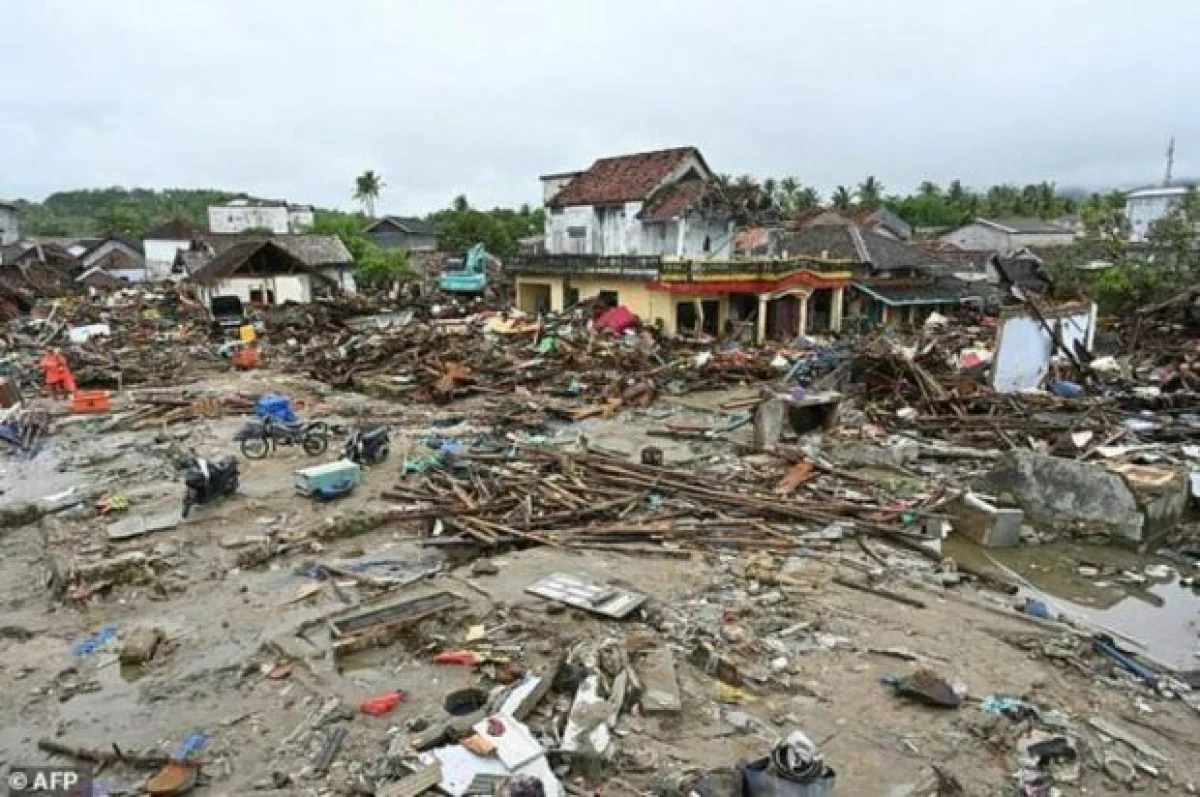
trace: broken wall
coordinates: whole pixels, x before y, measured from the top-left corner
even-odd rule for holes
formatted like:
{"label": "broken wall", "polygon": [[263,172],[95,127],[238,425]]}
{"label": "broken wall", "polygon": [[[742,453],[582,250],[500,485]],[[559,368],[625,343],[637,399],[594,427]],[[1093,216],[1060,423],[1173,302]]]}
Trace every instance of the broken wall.
{"label": "broken wall", "polygon": [[[1027,307],[1006,308],[1001,314],[997,335],[996,351],[992,368],[992,385],[998,392],[1011,392],[1039,388],[1048,373],[1053,355],[1058,352],[1048,331]],[[1096,319],[1096,304],[1076,304],[1041,312],[1049,328],[1056,330],[1062,341],[1069,349],[1074,350],[1077,342],[1090,351],[1094,335]]]}

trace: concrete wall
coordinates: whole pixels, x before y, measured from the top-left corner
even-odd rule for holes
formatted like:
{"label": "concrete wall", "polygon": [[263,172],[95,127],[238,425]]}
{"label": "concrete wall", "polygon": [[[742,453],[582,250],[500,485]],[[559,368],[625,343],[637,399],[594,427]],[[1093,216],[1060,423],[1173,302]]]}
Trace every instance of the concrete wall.
{"label": "concrete wall", "polygon": [[[546,245],[548,254],[590,254],[593,229],[597,223],[594,210],[591,206],[572,206],[572,207],[548,209],[545,224]],[[582,237],[571,237],[570,233],[573,229],[582,231]]]}
{"label": "concrete wall", "polygon": [[208,214],[210,231],[214,233],[239,233],[251,229],[268,229],[277,234],[285,234],[289,232],[289,210],[284,206],[219,205],[208,207]]}
{"label": "concrete wall", "polygon": [[[992,383],[997,392],[1010,392],[1038,388],[1046,377],[1053,356],[1059,353],[1046,329],[1026,309],[1016,308],[1002,313],[997,334],[996,349],[992,367]],[[1073,351],[1076,340],[1090,351],[1095,329],[1096,306],[1092,304],[1058,311],[1043,311],[1043,316],[1048,324],[1058,329],[1058,333],[1065,345]]]}
{"label": "concrete wall", "polygon": [[314,224],[314,211],[310,208],[288,208],[288,216],[289,232],[297,234],[310,231]]}
{"label": "concrete wall", "polygon": [[[1168,215],[1182,199],[1186,189],[1175,188],[1150,191],[1145,196],[1131,195],[1127,198],[1125,213],[1131,227],[1131,241],[1145,241],[1154,223]],[[1200,225],[1197,225],[1196,234],[1200,239]]]}
{"label": "concrete wall", "polygon": [[[701,257],[721,259],[728,259],[732,257],[734,236],[732,222],[725,220],[706,218],[696,214],[688,214],[682,221],[684,234],[681,241],[677,241],[674,251],[667,253],[683,257]],[[706,238],[710,247],[705,251]]]}
{"label": "concrete wall", "polygon": [[357,290],[353,267],[347,266],[348,267],[330,268],[322,269],[321,273],[335,282],[343,293],[350,294],[355,294]]}
{"label": "concrete wall", "polygon": [[645,250],[641,254],[648,255],[667,256],[675,254],[678,241],[678,222],[673,221],[643,224],[642,243]]}
{"label": "concrete wall", "polygon": [[[630,202],[619,206],[575,206],[552,210],[547,214],[545,227],[547,252],[551,254],[646,255],[728,258],[732,256],[733,246],[732,222],[722,219],[705,218],[693,213],[678,221],[644,223],[638,217],[644,203]],[[581,236],[571,237],[572,230],[581,231]],[[710,249],[706,253],[704,245],[707,237]]]}
{"label": "concrete wall", "polygon": [[1144,241],[1149,233],[1151,225],[1168,214],[1173,204],[1178,201],[1178,197],[1172,196],[1148,196],[1146,197],[1130,197],[1127,201],[1125,211],[1131,227],[1131,239],[1135,241]]}
{"label": "concrete wall", "polygon": [[945,241],[965,250],[995,252],[1010,254],[1024,247],[1047,247],[1071,245],[1075,239],[1073,233],[1067,231],[1054,233],[1008,233],[990,226],[978,223],[972,223],[944,235],[941,240]]}
{"label": "concrete wall", "polygon": [[20,239],[19,219],[16,210],[5,207],[0,207],[0,245],[8,245],[14,243]]}
{"label": "concrete wall", "polygon": [[123,279],[131,283],[139,283],[147,280],[147,271],[144,269],[114,269],[106,271],[113,277],[119,279]]}
{"label": "concrete wall", "polygon": [[164,280],[169,278],[178,251],[189,249],[191,241],[145,239],[143,243],[147,276],[148,280]]}
{"label": "concrete wall", "polygon": [[561,312],[564,308],[568,290],[576,289],[580,300],[596,297],[603,291],[616,293],[618,302],[637,315],[646,325],[654,325],[660,322],[663,329],[669,336],[676,333],[676,305],[716,300],[719,306],[717,328],[721,330],[728,316],[729,308],[728,297],[718,295],[678,296],[662,291],[651,290],[649,282],[598,277],[564,279],[557,276],[519,276],[516,280],[517,307],[526,312],[535,312],[535,299],[549,289],[551,312]]}
{"label": "concrete wall", "polygon": [[942,240],[963,249],[974,251],[992,251],[1006,253],[1010,251],[1011,242],[1008,234],[989,226],[976,223],[972,223],[946,234]]}
{"label": "concrete wall", "polygon": [[549,290],[550,305],[549,309],[553,312],[561,311],[564,306],[564,283],[562,278],[556,277],[517,277],[515,283],[515,290],[518,308],[525,312],[533,313],[537,311],[536,300],[541,294],[543,288]]}
{"label": "concrete wall", "polygon": [[274,292],[274,301],[276,305],[289,301],[304,303],[310,302],[313,296],[311,278],[306,275],[281,275],[270,277],[236,277],[219,281],[216,285],[202,287],[201,292],[203,300],[208,303],[213,296],[230,295],[237,295],[244,304],[249,304],[252,290],[262,290],[265,298],[268,291]]}

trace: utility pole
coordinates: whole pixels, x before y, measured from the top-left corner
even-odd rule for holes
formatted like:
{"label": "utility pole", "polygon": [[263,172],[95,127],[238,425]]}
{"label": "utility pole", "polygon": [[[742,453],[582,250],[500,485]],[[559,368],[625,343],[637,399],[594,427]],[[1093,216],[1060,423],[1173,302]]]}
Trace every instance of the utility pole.
{"label": "utility pole", "polygon": [[1175,147],[1175,139],[1173,135],[1169,140],[1169,144],[1166,155],[1166,167],[1163,185],[1165,187],[1169,187],[1172,180],[1172,176]]}

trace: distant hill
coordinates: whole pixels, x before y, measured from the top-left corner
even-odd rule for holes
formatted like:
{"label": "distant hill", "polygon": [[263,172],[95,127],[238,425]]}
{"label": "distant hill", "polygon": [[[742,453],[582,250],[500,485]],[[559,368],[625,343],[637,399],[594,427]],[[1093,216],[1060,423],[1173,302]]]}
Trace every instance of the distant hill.
{"label": "distant hill", "polygon": [[214,189],[178,189],[156,190],[113,188],[72,190],[53,194],[40,203],[17,200],[22,232],[30,235],[95,236],[117,233],[139,238],[151,227],[176,217],[186,218],[203,227],[207,227],[207,206],[247,195],[243,193]]}

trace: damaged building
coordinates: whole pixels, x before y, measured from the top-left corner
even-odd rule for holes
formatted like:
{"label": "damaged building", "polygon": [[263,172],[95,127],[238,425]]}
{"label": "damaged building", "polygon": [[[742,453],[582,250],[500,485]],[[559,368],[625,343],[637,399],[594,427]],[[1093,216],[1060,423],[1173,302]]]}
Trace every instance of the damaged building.
{"label": "damaged building", "polygon": [[338,236],[305,235],[253,236],[209,235],[195,242],[190,250],[177,253],[175,271],[200,286],[202,298],[207,301],[216,295],[237,295],[244,303],[262,306],[274,306],[288,302],[307,303],[320,296],[335,293],[354,293],[353,259]]}

